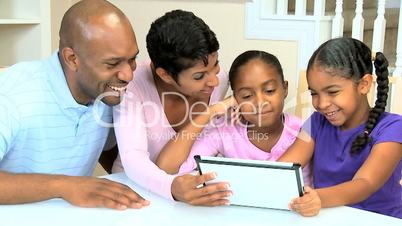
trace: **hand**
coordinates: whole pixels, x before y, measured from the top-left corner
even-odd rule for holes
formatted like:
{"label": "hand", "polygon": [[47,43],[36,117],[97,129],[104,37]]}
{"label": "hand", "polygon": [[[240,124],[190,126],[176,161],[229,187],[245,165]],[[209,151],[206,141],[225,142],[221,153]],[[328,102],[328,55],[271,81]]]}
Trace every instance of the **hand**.
{"label": "hand", "polygon": [[232,109],[230,118],[231,120],[232,125],[239,124],[241,122],[242,118],[242,116],[240,112],[240,108],[236,105],[231,108]]}
{"label": "hand", "polygon": [[321,208],[321,201],[317,191],[307,186],[305,187],[305,191],[304,196],[293,199],[289,205],[289,209],[293,210],[293,211],[297,212],[303,216],[314,216],[318,214]]}
{"label": "hand", "polygon": [[225,199],[233,194],[229,189],[229,184],[224,182],[218,183],[209,184],[205,186],[202,186],[203,183],[210,181],[216,178],[215,173],[207,173],[209,174],[197,175],[185,174],[185,175],[176,177],[173,181],[172,186],[172,194],[175,199],[179,201],[185,202],[192,205],[209,206],[229,205],[229,200]]}
{"label": "hand", "polygon": [[62,182],[62,193],[61,197],[70,203],[77,206],[84,207],[104,207],[114,209],[123,210],[129,208],[133,208],[137,209],[149,205],[149,201],[145,200],[130,188],[125,185],[106,179],[87,177],[65,177],[68,178]]}
{"label": "hand", "polygon": [[226,114],[229,109],[232,108],[236,108],[237,104],[237,102],[233,96],[230,96],[224,99],[224,100],[209,106],[209,110],[210,110],[212,115],[215,116],[219,115]]}

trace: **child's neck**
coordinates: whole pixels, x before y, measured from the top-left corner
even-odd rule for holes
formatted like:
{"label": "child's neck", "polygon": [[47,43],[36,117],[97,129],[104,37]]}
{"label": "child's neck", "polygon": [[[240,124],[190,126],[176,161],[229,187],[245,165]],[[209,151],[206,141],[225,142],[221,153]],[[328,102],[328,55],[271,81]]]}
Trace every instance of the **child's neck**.
{"label": "child's neck", "polygon": [[367,122],[371,108],[368,102],[369,101],[365,101],[356,109],[358,109],[353,115],[350,119],[349,119],[342,125],[340,127],[341,130],[346,130],[355,128],[359,126],[363,123]]}
{"label": "child's neck", "polygon": [[284,128],[283,120],[277,120],[277,123],[274,124],[268,127],[258,126],[248,127],[247,132],[248,140],[258,148],[266,152],[270,153],[273,146],[277,143],[281,136],[282,132]]}

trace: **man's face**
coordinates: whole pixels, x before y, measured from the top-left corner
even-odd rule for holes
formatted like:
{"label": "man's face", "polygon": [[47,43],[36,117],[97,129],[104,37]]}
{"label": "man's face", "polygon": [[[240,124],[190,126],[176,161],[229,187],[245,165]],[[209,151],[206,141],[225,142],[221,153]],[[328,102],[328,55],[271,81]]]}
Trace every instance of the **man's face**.
{"label": "man's face", "polygon": [[136,68],[136,64],[135,60],[139,50],[136,41],[135,35],[129,23],[119,23],[115,25],[105,22],[98,25],[92,25],[88,34],[89,37],[85,37],[82,43],[76,52],[78,63],[77,70],[75,76],[79,95],[78,99],[89,102],[101,96],[101,100],[106,104],[111,106],[119,104],[128,84],[133,78],[133,72]]}

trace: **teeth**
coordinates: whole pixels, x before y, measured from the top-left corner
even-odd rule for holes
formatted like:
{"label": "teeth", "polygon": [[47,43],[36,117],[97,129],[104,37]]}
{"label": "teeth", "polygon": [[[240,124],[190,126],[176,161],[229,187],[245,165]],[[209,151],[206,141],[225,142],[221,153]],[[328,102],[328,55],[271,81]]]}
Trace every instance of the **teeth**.
{"label": "teeth", "polygon": [[336,115],[334,114],[338,111],[333,111],[335,112],[326,113],[327,116],[331,116]]}
{"label": "teeth", "polygon": [[108,87],[117,92],[124,92],[126,90],[127,86],[121,87],[116,87],[108,85],[107,84]]}

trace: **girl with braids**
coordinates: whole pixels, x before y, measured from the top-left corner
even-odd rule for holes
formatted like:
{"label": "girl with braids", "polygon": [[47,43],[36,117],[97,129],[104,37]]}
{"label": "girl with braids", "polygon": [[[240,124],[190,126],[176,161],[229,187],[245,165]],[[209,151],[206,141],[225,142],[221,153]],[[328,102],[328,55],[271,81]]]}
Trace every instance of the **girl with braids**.
{"label": "girl with braids", "polygon": [[401,159],[402,155],[402,119],[400,115],[384,112],[387,100],[388,84],[388,62],[382,53],[376,53],[374,63],[378,86],[377,91],[377,99],[374,108],[369,107],[367,96],[373,79],[372,72],[372,56],[371,51],[363,42],[350,38],[336,38],[328,41],[320,46],[313,54],[309,61],[307,71],[307,78],[308,86],[312,96],[312,103],[316,110],[304,124],[295,142],[283,156],[277,161],[298,162],[304,165],[312,159],[313,163],[313,179],[314,189],[306,186],[304,196],[293,199],[288,207],[304,216],[312,216],[317,215],[321,207],[331,207],[345,205],[395,217],[402,218],[401,187],[400,183],[402,167]]}

